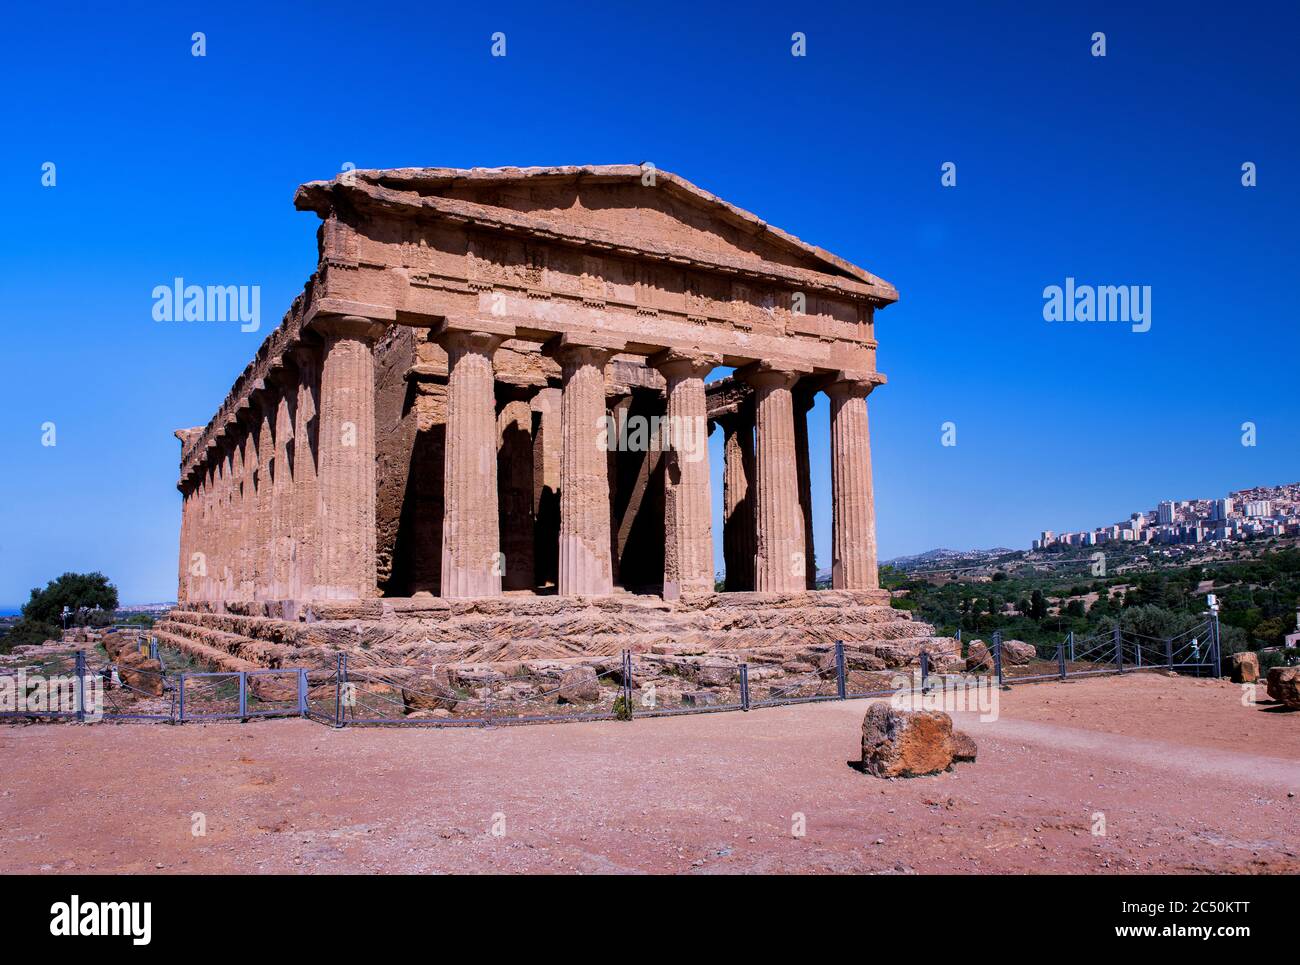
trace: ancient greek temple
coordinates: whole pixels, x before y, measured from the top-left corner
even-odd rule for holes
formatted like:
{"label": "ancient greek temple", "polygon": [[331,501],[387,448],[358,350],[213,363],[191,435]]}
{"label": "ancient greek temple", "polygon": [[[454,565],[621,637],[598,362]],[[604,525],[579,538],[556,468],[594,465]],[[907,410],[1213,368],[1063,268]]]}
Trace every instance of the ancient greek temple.
{"label": "ancient greek temple", "polygon": [[[821,550],[835,588],[885,603],[878,586],[867,398],[886,379],[876,371],[875,312],[898,299],[892,285],[670,174],[645,166],[355,171],[299,187],[295,205],[320,216],[318,269],[205,427],[182,430],[179,601],[208,611],[263,600],[288,620],[308,602],[650,594],[672,602],[715,594],[714,539],[723,539],[726,592],[805,593],[816,586],[807,416],[818,392],[828,396],[833,544]],[[716,430],[725,440],[722,479],[711,474],[706,438]],[[711,526],[713,486],[721,486],[725,524],[720,535]]]}

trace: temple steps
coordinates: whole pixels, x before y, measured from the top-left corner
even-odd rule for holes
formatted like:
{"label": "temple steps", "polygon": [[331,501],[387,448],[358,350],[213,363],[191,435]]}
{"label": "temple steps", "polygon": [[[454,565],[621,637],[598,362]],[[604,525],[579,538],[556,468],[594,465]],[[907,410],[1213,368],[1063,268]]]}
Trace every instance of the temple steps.
{"label": "temple steps", "polygon": [[575,662],[619,655],[624,648],[637,653],[716,653],[737,661],[759,651],[795,655],[832,647],[837,640],[852,648],[876,649],[890,662],[913,659],[923,646],[933,652],[951,652],[954,641],[933,637],[933,628],[887,605],[888,595],[877,592],[822,591],[811,594],[720,594],[669,603],[658,597],[626,594],[579,599],[524,595],[478,600],[415,598],[315,602],[303,605],[236,601],[224,605],[196,604],[174,610],[156,628],[181,649],[222,669],[240,669],[239,662],[260,668],[332,666],[338,652],[364,653],[375,661],[394,666],[552,661]]}

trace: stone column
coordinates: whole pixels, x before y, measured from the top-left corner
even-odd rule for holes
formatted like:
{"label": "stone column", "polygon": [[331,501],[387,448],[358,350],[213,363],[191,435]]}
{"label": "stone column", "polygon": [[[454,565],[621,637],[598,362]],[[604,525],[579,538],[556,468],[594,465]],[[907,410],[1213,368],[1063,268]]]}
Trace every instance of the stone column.
{"label": "stone column", "polygon": [[867,379],[842,378],[830,384],[826,390],[831,402],[830,414],[833,516],[832,584],[835,589],[860,590],[879,588],[868,417],[866,398],[878,382]]}
{"label": "stone column", "polygon": [[499,334],[479,331],[445,330],[437,337],[448,355],[448,381],[441,581],[441,596],[451,599],[499,596],[504,566],[500,550],[497,475],[497,438],[494,387],[493,355],[503,339]]}
{"label": "stone column", "polygon": [[227,512],[223,520],[223,554],[227,560],[224,598],[228,600],[247,600],[251,579],[248,567],[252,495],[251,468],[255,460],[254,444],[249,426],[241,422],[234,428],[237,436],[230,458],[228,477]]}
{"label": "stone column", "polygon": [[269,598],[277,601],[295,598],[291,589],[292,581],[294,516],[294,493],[291,467],[297,404],[297,373],[291,368],[282,365],[272,370],[270,378],[275,390],[275,442],[271,496],[271,515],[272,580]]}
{"label": "stone column", "polygon": [[670,457],[665,473],[665,543],[664,598],[672,600],[684,594],[712,593],[714,589],[710,470],[708,452],[707,411],[704,380],[709,371],[721,364],[720,356],[706,353],[668,349],[650,358],[650,363],[663,374],[667,382],[668,448]]}
{"label": "stone column", "polygon": [[[205,455],[205,460],[200,478],[201,496],[199,515],[199,531],[188,563],[194,576],[198,599],[204,601],[212,599],[211,578],[213,574],[212,535],[214,525],[213,512],[213,489],[215,481],[215,450],[209,449]],[[199,559],[200,565],[196,571],[194,553],[202,554]]]}
{"label": "stone column", "polygon": [[239,559],[239,545],[238,535],[235,531],[239,523],[236,515],[240,507],[239,502],[243,453],[242,427],[236,424],[231,426],[226,450],[223,454],[221,487],[218,498],[217,543],[220,572],[217,598],[223,600],[233,600],[237,598]]}
{"label": "stone column", "polygon": [[288,351],[296,367],[296,377],[292,390],[295,394],[291,448],[291,519],[289,595],[294,600],[316,599],[318,582],[316,569],[318,530],[318,507],[319,503],[317,457],[318,401],[320,369],[319,347],[309,343],[300,343]]}
{"label": "stone column", "polygon": [[757,363],[738,372],[755,390],[756,436],[756,542],[755,587],[759,592],[799,592],[806,588],[806,570],[804,557],[803,518],[799,503],[793,408],[791,389],[802,373]]}
{"label": "stone column", "polygon": [[797,387],[793,392],[795,445],[800,505],[803,522],[805,570],[806,574],[806,589],[812,590],[816,588],[816,562],[813,532],[811,479],[807,415],[814,403],[816,393]]}
{"label": "stone column", "polygon": [[608,345],[581,344],[565,334],[551,350],[560,363],[562,372],[561,433],[562,437],[558,592],[562,595],[609,595],[613,590],[612,575],[607,449],[601,445],[606,414],[604,365],[618,349]]}
{"label": "stone column", "polygon": [[357,316],[329,316],[315,319],[314,328],[324,336],[318,442],[318,583],[315,594],[321,599],[364,599],[376,595],[376,485],[375,480],[374,343],[385,328],[381,323]]}
{"label": "stone column", "polygon": [[529,407],[536,415],[536,429],[533,440],[533,464],[534,576],[536,585],[558,584],[558,547],[561,458],[560,432],[561,390],[549,387],[537,391]]}
{"label": "stone column", "polygon": [[188,589],[186,575],[187,571],[186,562],[189,550],[192,509],[194,504],[193,495],[194,489],[192,481],[183,477],[178,487],[182,500],[178,555],[178,566],[177,603],[184,603],[188,597]]}
{"label": "stone column", "polygon": [[251,538],[250,568],[252,585],[251,598],[259,601],[273,599],[275,566],[273,485],[274,465],[276,448],[275,427],[277,400],[274,392],[268,384],[260,383],[252,394],[256,417],[254,430],[256,457],[252,478],[254,489],[252,505],[253,519],[249,531]]}
{"label": "stone column", "polygon": [[726,571],[725,589],[729,592],[754,590],[756,544],[755,523],[755,474],[754,425],[752,409],[747,407],[738,412],[724,415],[716,419],[724,431],[724,461],[723,494],[724,556]]}
{"label": "stone column", "polygon": [[513,397],[503,402],[497,417],[497,470],[501,493],[500,520],[501,551],[505,559],[502,587],[511,590],[531,590],[535,584],[534,554],[534,485],[532,411],[528,398]]}

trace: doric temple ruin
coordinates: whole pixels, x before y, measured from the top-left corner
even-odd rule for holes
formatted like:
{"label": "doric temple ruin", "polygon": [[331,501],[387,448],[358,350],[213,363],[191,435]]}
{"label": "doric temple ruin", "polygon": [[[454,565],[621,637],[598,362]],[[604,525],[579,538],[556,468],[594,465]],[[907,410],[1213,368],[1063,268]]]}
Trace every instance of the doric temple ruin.
{"label": "doric temple ruin", "polygon": [[[764,647],[796,662],[840,639],[870,651],[888,667],[910,663],[922,645],[939,655],[956,647],[894,609],[878,584],[867,396],[886,379],[876,371],[875,313],[898,299],[892,285],[663,171],[644,166],[582,167],[355,171],[298,188],[296,206],[320,216],[318,269],[205,427],[180,430],[182,513],[178,608],[158,630],[169,640],[220,666],[268,666],[355,646],[378,647],[397,663],[471,664],[590,659],[619,652],[751,653]],[[832,546],[813,546],[807,414],[818,392],[829,397]],[[715,430],[723,437],[722,479],[711,474],[707,441]],[[816,590],[817,549],[830,564],[830,589]],[[714,485],[722,487],[723,532],[711,524]],[[726,577],[715,584],[714,540],[722,539]]]}

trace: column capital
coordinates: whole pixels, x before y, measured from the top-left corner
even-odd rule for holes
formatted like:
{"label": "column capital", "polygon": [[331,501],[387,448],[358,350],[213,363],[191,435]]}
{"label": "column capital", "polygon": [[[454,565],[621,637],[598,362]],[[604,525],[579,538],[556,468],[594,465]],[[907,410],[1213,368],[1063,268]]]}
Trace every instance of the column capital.
{"label": "column capital", "polygon": [[603,365],[610,357],[625,350],[626,342],[622,339],[598,333],[564,333],[553,338],[544,344],[542,349],[543,353],[562,363],[569,362],[587,362],[594,365]]}
{"label": "column capital", "polygon": [[811,367],[803,363],[778,361],[756,361],[737,370],[734,375],[755,388],[791,388],[802,377],[811,372]]}
{"label": "column capital", "polygon": [[364,316],[350,315],[317,314],[310,322],[311,329],[325,336],[337,339],[352,339],[372,343],[378,340],[387,327],[387,322]]}
{"label": "column capital", "polygon": [[309,341],[303,340],[294,344],[285,351],[285,355],[300,369],[307,367],[318,367],[321,362],[321,345],[315,340]]}
{"label": "column capital", "polygon": [[871,372],[857,372],[839,371],[833,376],[824,388],[828,396],[835,398],[865,398],[877,387],[887,381],[883,374]]}
{"label": "column capital", "polygon": [[516,326],[501,319],[481,316],[446,316],[430,332],[430,339],[449,353],[454,350],[484,354],[490,356],[506,340],[516,336]]}
{"label": "column capital", "polygon": [[693,377],[703,378],[714,368],[722,364],[722,355],[692,348],[688,349],[669,347],[661,350],[647,359],[648,364],[659,371],[666,379]]}
{"label": "column capital", "polygon": [[282,395],[289,389],[297,387],[298,375],[296,367],[286,353],[269,371],[267,375],[267,381],[278,389]]}

